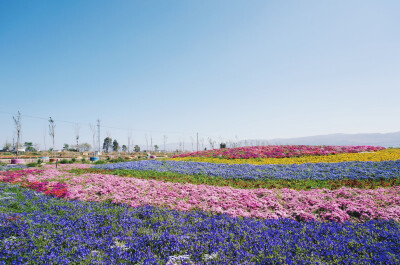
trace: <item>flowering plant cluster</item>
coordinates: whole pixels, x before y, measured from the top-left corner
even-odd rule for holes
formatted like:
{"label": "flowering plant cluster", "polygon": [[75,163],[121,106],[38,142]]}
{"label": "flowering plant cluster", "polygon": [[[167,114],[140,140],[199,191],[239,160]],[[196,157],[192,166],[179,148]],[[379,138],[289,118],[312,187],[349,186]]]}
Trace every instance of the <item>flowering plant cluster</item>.
{"label": "flowering plant cluster", "polygon": [[109,170],[90,168],[92,169],[74,169],[69,171],[78,174],[92,173],[111,174],[121,176],[160,181],[176,183],[188,183],[200,185],[201,184],[216,186],[229,186],[241,189],[249,189],[264,188],[268,189],[277,188],[289,188],[299,190],[309,190],[317,188],[334,189],[338,189],[342,187],[349,187],[365,189],[374,189],[382,187],[400,186],[400,178],[380,179],[362,179],[358,180],[352,179],[328,180],[298,179],[299,180],[289,179],[261,179],[257,180],[233,179],[218,177],[212,177],[205,175],[194,175],[182,174],[171,172],[144,171],[124,169]]}
{"label": "flowering plant cluster", "polygon": [[0,165],[0,171],[5,171],[14,170],[23,169],[27,167],[24,165]]}
{"label": "flowering plant cluster", "polygon": [[[400,186],[367,190],[362,190],[354,188],[343,188],[335,190],[317,189],[306,191],[300,191],[289,189],[235,189],[231,187],[223,187],[204,185],[183,184],[134,178],[129,178],[113,175],[88,173],[72,177],[73,173],[65,173],[55,170],[50,170],[42,172],[33,170],[25,176],[20,174],[11,181],[7,181],[12,177],[3,177],[3,181],[19,184],[39,191],[67,189],[59,196],[74,200],[122,203],[134,207],[149,205],[164,207],[177,210],[186,211],[197,209],[218,214],[228,214],[232,216],[253,217],[268,219],[289,218],[299,220],[330,220],[341,222],[351,220],[355,222],[362,222],[375,219],[392,219],[400,221]],[[15,172],[6,172],[9,176]],[[63,179],[62,183],[58,184]]]}
{"label": "flowering plant cluster", "polygon": [[114,205],[94,202],[68,201],[41,195],[35,192],[9,185],[0,184],[0,194],[9,194],[10,200],[0,200],[0,264],[190,264],[400,264],[400,224],[393,221],[369,221],[361,224],[311,221],[303,222],[288,219],[260,220],[249,218],[237,218],[226,215],[214,215],[201,211],[182,212],[147,206],[134,208],[123,205]]}
{"label": "flowering plant cluster", "polygon": [[353,162],[331,163],[314,163],[285,165],[283,164],[271,165],[233,164],[222,164],[195,162],[167,161],[145,160],[138,161],[101,165],[94,166],[94,168],[113,170],[118,169],[125,169],[146,171],[148,170],[162,172],[173,172],[182,174],[215,176],[230,179],[243,179],[252,180],[275,179],[298,180],[302,179],[323,180],[352,179],[387,179],[400,177],[400,160],[395,161],[373,162]]}
{"label": "flowering plant cluster", "polygon": [[171,158],[168,160],[179,161],[203,162],[214,163],[237,164],[253,164],[257,165],[268,164],[292,164],[315,163],[334,163],[341,162],[362,161],[366,162],[367,161],[375,162],[388,161],[400,160],[400,149],[385,149],[379,151],[373,152],[351,153],[342,153],[338,154],[321,156],[322,155],[312,156],[308,156],[277,158],[263,158],[241,159],[232,159],[208,157],[181,157]]}
{"label": "flowering plant cluster", "polygon": [[54,181],[38,180],[35,176],[44,172],[43,170],[31,169],[26,170],[12,171],[4,172],[0,172],[0,181],[5,183],[18,184],[23,187],[32,189],[36,191],[42,192],[48,195],[51,195],[62,198],[67,196],[68,191],[65,183],[58,182]]}
{"label": "flowering plant cluster", "polygon": [[216,149],[182,154],[174,157],[218,157],[228,159],[239,159],[262,158],[277,158],[294,157],[337,154],[342,153],[348,153],[371,152],[377,151],[385,149],[384,147],[366,146],[317,146],[295,145],[271,145],[269,146],[261,146],[245,147],[222,149]]}

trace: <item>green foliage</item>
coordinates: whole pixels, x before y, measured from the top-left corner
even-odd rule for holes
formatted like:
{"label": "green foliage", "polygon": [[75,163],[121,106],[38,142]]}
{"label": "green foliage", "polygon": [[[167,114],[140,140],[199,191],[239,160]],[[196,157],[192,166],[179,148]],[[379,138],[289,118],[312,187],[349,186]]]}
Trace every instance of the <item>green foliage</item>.
{"label": "green foliage", "polygon": [[117,140],[114,140],[113,143],[113,147],[112,148],[114,152],[118,152],[120,149],[120,148],[119,144]]}
{"label": "green foliage", "polygon": [[39,164],[38,163],[32,162],[25,165],[28,167],[35,167]]}
{"label": "green foliage", "polygon": [[112,143],[112,139],[110,137],[106,137],[104,140],[103,145],[103,150],[107,153],[108,153],[110,148],[111,148]]}
{"label": "green foliage", "polygon": [[41,164],[44,162],[40,159],[39,158],[37,162],[32,162],[25,165],[28,167],[39,167],[43,166]]}
{"label": "green foliage", "polygon": [[25,151],[30,152],[36,152],[37,150],[33,147],[33,143],[31,142],[25,142],[24,145],[26,149],[25,150]]}
{"label": "green foliage", "polygon": [[71,160],[63,159],[58,163],[63,164],[71,164],[74,162]]}
{"label": "green foliage", "polygon": [[134,150],[136,152],[140,152],[140,147],[137,145],[135,145]]}

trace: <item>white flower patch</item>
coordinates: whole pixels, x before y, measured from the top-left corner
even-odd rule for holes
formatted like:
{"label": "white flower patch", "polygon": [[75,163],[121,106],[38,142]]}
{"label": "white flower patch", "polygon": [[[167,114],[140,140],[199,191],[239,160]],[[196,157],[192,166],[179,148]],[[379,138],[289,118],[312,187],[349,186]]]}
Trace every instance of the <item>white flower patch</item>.
{"label": "white flower patch", "polygon": [[13,236],[11,236],[2,240],[4,241],[2,242],[7,243],[14,243],[17,239],[17,237]]}
{"label": "white flower patch", "polygon": [[210,254],[205,254],[203,258],[204,261],[208,261],[214,259],[218,257],[218,253],[214,253]]}
{"label": "white flower patch", "polygon": [[15,200],[15,198],[10,196],[8,197],[0,197],[0,200]]}
{"label": "white flower patch", "polygon": [[131,249],[130,248],[126,246],[126,243],[121,241],[115,240],[114,241],[114,245],[116,246],[112,246],[109,248],[114,248],[116,247],[126,251],[127,250]]}
{"label": "white flower patch", "polygon": [[194,263],[190,261],[190,255],[180,255],[178,256],[169,256],[169,258],[166,264],[167,265],[176,265],[181,264],[182,261],[184,261],[188,262],[192,264],[194,264]]}
{"label": "white flower patch", "polygon": [[18,194],[10,192],[9,192],[5,192],[1,194],[4,195],[12,195],[10,196],[14,195],[14,196]]}

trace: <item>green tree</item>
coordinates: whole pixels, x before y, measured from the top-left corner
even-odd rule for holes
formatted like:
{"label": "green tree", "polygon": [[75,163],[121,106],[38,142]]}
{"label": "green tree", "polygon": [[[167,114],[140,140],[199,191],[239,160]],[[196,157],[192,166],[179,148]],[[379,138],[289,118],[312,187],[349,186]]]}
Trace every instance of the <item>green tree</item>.
{"label": "green tree", "polygon": [[68,151],[69,149],[69,145],[68,144],[64,144],[63,149],[63,151]]}
{"label": "green tree", "polygon": [[104,140],[103,146],[103,150],[107,153],[108,153],[110,148],[111,148],[112,144],[112,139],[110,137],[106,137]]}
{"label": "green tree", "polygon": [[26,149],[27,152],[36,152],[36,150],[33,146],[32,142],[25,142],[24,145]]}
{"label": "green tree", "polygon": [[113,146],[112,147],[113,151],[118,152],[120,149],[119,142],[118,144],[117,140],[114,140],[113,142]]}
{"label": "green tree", "polygon": [[140,147],[137,145],[135,145],[134,150],[136,152],[140,152]]}
{"label": "green tree", "polygon": [[6,151],[11,151],[12,149],[12,144],[6,141],[5,145],[4,143],[3,151],[8,152]]}
{"label": "green tree", "polygon": [[122,151],[125,152],[127,151],[127,146],[126,145],[122,145]]}
{"label": "green tree", "polygon": [[79,148],[78,149],[84,152],[88,152],[90,150],[91,146],[89,143],[81,143],[83,144],[79,144]]}
{"label": "green tree", "polygon": [[157,151],[158,151],[159,148],[158,145],[154,145],[154,150]]}

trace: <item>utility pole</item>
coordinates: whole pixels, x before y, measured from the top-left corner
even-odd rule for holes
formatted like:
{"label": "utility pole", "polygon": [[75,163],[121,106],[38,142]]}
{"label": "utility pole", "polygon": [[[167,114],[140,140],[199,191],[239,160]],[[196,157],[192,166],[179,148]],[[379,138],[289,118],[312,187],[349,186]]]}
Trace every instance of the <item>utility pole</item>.
{"label": "utility pole", "polygon": [[44,129],[44,151],[47,151],[46,144],[46,132],[47,134],[46,130],[46,126]]}
{"label": "utility pole", "polygon": [[199,150],[199,144],[198,131],[197,134],[197,153]]}
{"label": "utility pole", "polygon": [[164,152],[166,152],[166,138],[167,138],[165,134],[164,136]]}
{"label": "utility pole", "polygon": [[152,149],[154,152],[154,148],[152,142],[152,134],[150,137],[151,142],[150,140],[151,151]]}
{"label": "utility pole", "polygon": [[97,131],[98,137],[98,149],[99,155],[101,151],[100,144],[101,146],[100,133],[100,121],[98,118],[97,122],[97,126],[98,132]]}

